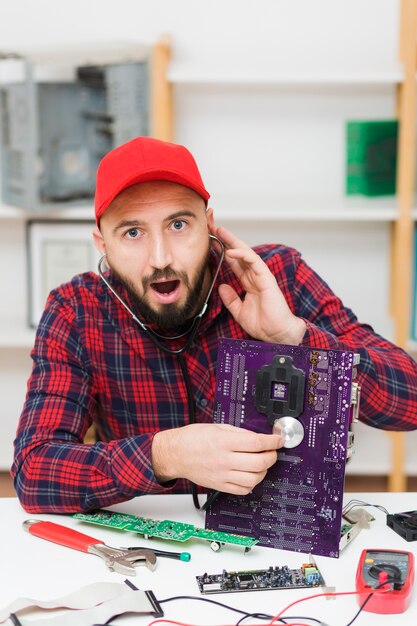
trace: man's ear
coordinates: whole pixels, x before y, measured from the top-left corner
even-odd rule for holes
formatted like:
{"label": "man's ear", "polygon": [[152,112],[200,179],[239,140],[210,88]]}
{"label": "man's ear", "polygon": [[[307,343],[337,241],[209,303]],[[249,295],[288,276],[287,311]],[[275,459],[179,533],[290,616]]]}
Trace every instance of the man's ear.
{"label": "man's ear", "polygon": [[206,210],[206,215],[208,227],[209,232],[213,232],[214,226],[214,213],[212,208],[210,207],[209,206]]}
{"label": "man's ear", "polygon": [[106,249],[104,240],[102,235],[98,227],[96,227],[93,231],[93,240],[96,248],[101,255],[102,255],[106,253]]}

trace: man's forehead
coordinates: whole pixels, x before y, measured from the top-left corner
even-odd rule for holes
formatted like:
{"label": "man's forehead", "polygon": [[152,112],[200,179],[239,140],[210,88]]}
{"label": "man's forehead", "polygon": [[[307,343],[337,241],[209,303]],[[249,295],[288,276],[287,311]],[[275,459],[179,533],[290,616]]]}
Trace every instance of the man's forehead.
{"label": "man's forehead", "polygon": [[144,204],[148,204],[157,203],[162,201],[175,200],[181,200],[190,203],[198,203],[205,207],[205,201],[195,191],[183,185],[176,183],[165,181],[151,181],[133,185],[127,188],[120,193],[116,197],[108,208],[117,207],[127,203]]}
{"label": "man's forehead", "polygon": [[108,224],[113,230],[121,224],[142,225],[155,219],[162,222],[184,214],[197,217],[206,215],[206,208],[204,200],[194,191],[182,185],[163,181],[159,182],[154,182],[134,184],[118,195],[104,213],[100,221],[102,225]]}

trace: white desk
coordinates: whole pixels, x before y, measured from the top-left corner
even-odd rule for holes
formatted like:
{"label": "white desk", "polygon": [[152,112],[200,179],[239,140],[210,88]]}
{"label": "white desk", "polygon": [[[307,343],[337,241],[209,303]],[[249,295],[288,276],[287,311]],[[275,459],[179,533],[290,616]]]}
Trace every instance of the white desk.
{"label": "white desk", "polygon": [[[218,573],[225,569],[230,571],[265,568],[275,565],[297,568],[307,561],[306,555],[256,546],[246,555],[241,547],[225,546],[218,552],[213,552],[207,542],[197,540],[180,544],[153,539],[146,542],[141,535],[110,530],[77,521],[68,516],[32,515],[26,513],[15,498],[0,499],[0,544],[1,566],[0,607],[4,607],[20,596],[46,600],[62,596],[94,582],[122,582],[126,577],[108,571],[104,563],[100,558],[53,544],[23,531],[22,522],[29,518],[48,520],[73,527],[114,547],[140,545],[164,549],[189,551],[192,555],[190,563],[159,557],[156,570],[152,572],[143,567],[136,568],[137,574],[130,579],[139,589],[151,589],[158,600],[177,595],[190,595],[217,600],[249,612],[265,612],[274,615],[292,601],[321,592],[321,588],[296,590],[243,592],[200,596],[195,576],[207,572],[211,574]],[[339,559],[316,557],[317,564],[328,586],[333,586],[338,591],[353,591],[358,560],[363,548],[378,549],[398,549],[413,552],[417,559],[417,543],[408,543],[386,526],[384,514],[376,509],[369,509],[376,519],[369,530],[362,530],[358,537],[342,552]],[[115,506],[114,510],[156,519],[171,519],[204,527],[204,514],[194,509],[191,496],[146,496]],[[287,615],[308,616],[320,619],[331,626],[345,626],[353,617],[359,608],[355,596],[342,596],[335,599],[316,598],[299,604],[288,611]],[[182,600],[161,605],[166,618],[196,624],[235,624],[241,616],[221,608],[201,602]],[[384,506],[392,513],[417,509],[417,493],[402,494],[363,493],[345,495],[345,503],[353,497]],[[397,615],[380,615],[367,612],[361,613],[353,626],[396,626],[417,624],[417,593],[415,589],[408,612]],[[112,624],[134,624],[144,626],[152,621],[151,617],[130,616],[116,619]],[[243,624],[253,624],[255,620],[248,618]]]}

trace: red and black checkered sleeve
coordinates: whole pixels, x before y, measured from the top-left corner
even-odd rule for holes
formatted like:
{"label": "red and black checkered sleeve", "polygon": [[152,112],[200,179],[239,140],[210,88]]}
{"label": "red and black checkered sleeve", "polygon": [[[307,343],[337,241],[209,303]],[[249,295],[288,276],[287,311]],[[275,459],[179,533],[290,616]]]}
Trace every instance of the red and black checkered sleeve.
{"label": "red and black checkered sleeve", "polygon": [[90,510],[118,503],[146,493],[158,493],[168,491],[156,481],[150,461],[152,438],[152,428],[149,433],[104,443],[84,444],[83,439],[97,409],[92,366],[80,340],[76,326],[73,322],[74,312],[58,295],[50,297],[38,329],[32,356],[34,364],[14,444],[15,454],[12,470],[17,494],[24,508],[32,513],[46,512],[67,513]]}
{"label": "red and black checkered sleeve", "polygon": [[307,330],[301,345],[330,349],[346,349],[353,350],[360,355],[360,365],[358,369],[358,378],[362,392],[360,412],[360,420],[376,428],[398,431],[403,431],[417,429],[417,363],[403,350],[374,332],[371,326],[359,322],[351,310],[345,306],[329,287],[298,255],[294,261],[294,281],[291,296],[294,312],[307,321]]}

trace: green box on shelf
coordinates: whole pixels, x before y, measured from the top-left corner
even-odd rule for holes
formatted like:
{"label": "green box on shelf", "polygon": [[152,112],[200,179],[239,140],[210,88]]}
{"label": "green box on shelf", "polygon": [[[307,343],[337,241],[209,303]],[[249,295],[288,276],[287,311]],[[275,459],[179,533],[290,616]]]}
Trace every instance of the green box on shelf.
{"label": "green box on shelf", "polygon": [[348,121],[346,125],[346,194],[351,195],[360,194],[365,196],[394,195],[396,191],[398,120]]}

